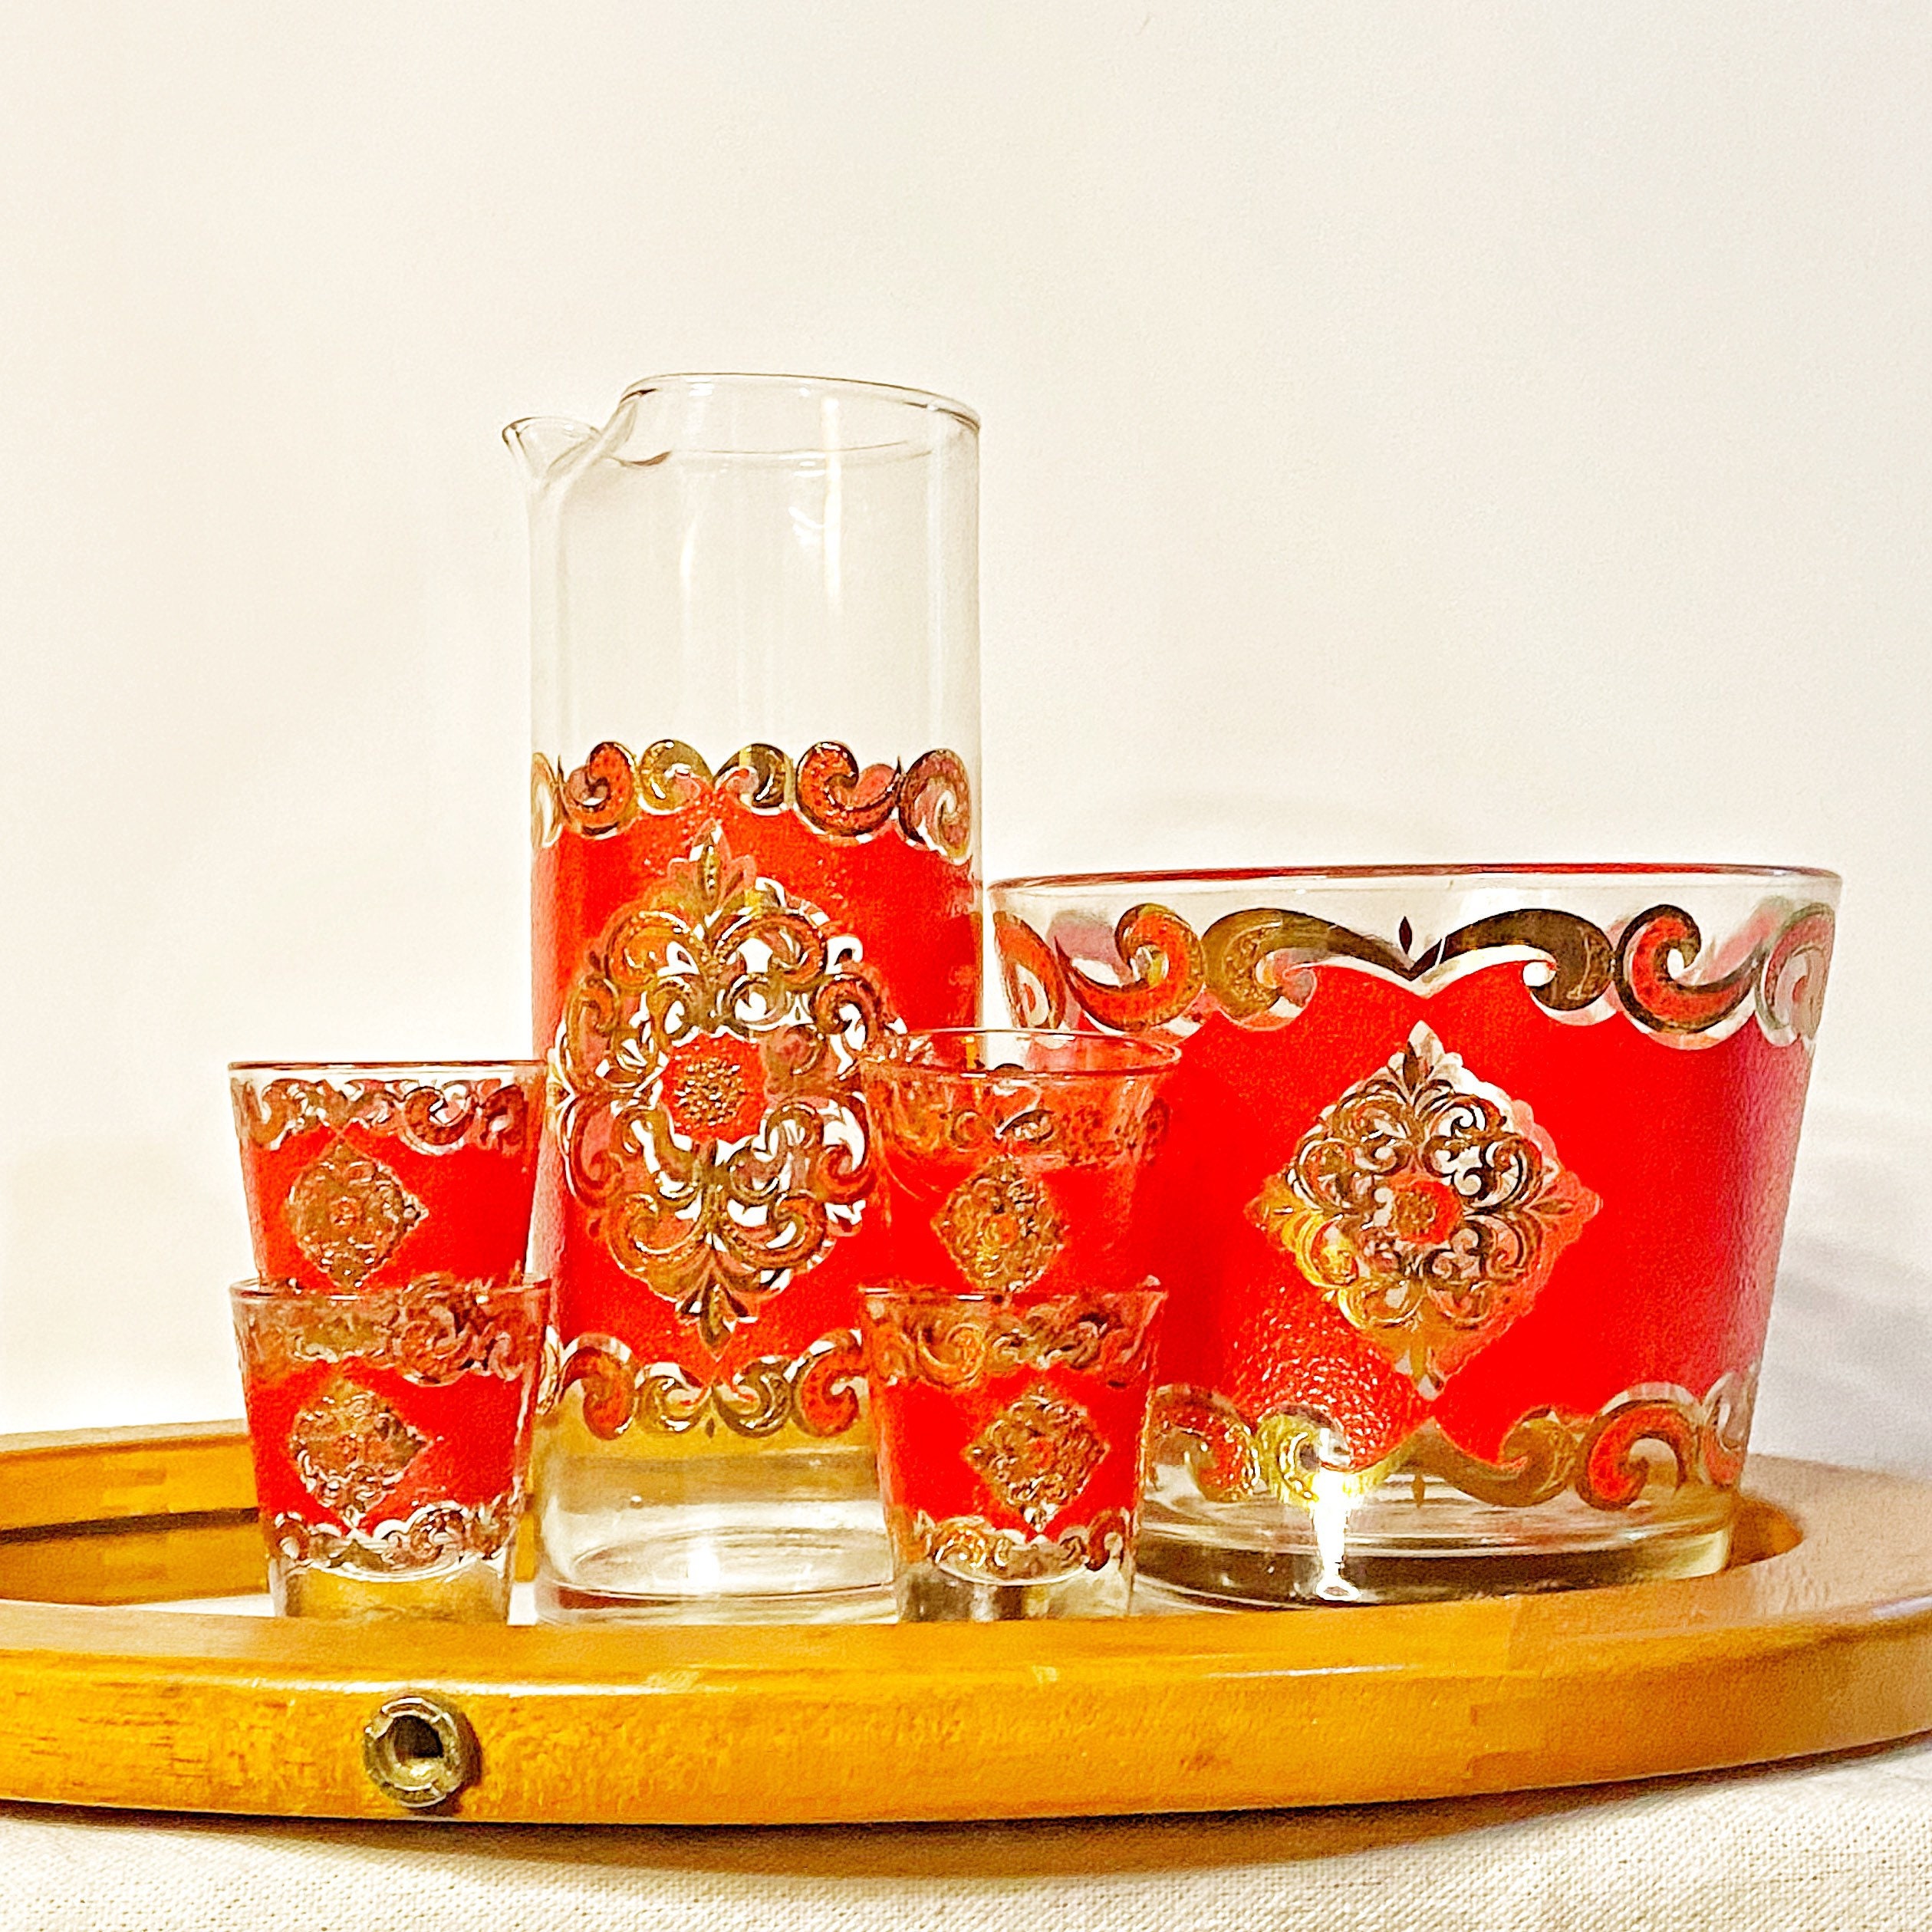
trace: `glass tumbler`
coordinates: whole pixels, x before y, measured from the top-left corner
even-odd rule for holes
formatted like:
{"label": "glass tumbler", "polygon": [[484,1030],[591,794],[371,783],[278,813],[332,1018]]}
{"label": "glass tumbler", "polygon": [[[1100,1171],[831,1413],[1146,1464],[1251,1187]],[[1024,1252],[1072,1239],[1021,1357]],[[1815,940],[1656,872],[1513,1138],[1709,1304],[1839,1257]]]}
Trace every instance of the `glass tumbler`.
{"label": "glass tumbler", "polygon": [[532,418],[505,433],[529,476],[535,657],[532,903],[535,1034],[554,1070],[557,1137],[539,1187],[538,1259],[556,1278],[564,1354],[561,1399],[541,1423],[536,1458],[541,1613],[548,1618],[851,1620],[890,1614],[890,1567],[865,1418],[857,1293],[877,1272],[873,1160],[856,1066],[866,1047],[897,1029],[967,1022],[978,1015],[979,926],[973,801],[978,754],[976,420],[956,403],[879,385],[772,376],[657,377],[633,387],[604,428]]}
{"label": "glass tumbler", "polygon": [[1021,880],[993,887],[996,933],[1010,1003],[1024,1021],[1179,1042],[1183,1061],[1168,1089],[1171,1129],[1147,1185],[1156,1266],[1171,1296],[1140,1545],[1142,1577],[1183,1596],[1230,1604],[1422,1598],[1703,1573],[1725,1562],[1835,927],[1837,878],[1799,869],[1579,866],[1137,875]]}
{"label": "glass tumbler", "polygon": [[343,1065],[235,1063],[229,1068],[256,1268],[262,1278],[287,1280],[324,1294],[393,1287],[427,1274],[505,1283],[520,1278],[525,1262],[545,1104],[545,1067],[535,1061]]}
{"label": "glass tumbler", "polygon": [[1129,1605],[1145,1432],[1163,1295],[1150,1272],[1136,1193],[1164,1122],[1158,1090],[1179,1057],[1167,1044],[1074,1034],[956,1030],[894,1038],[866,1054],[861,1068],[884,1184],[882,1275],[865,1295],[867,1373],[901,1618],[987,1620],[1122,1613]]}
{"label": "glass tumbler", "polygon": [[499,1621],[507,1614],[512,1551],[524,1499],[529,1444],[545,1357],[550,1290],[545,1282],[469,1282],[434,1275],[403,1285],[326,1294],[283,1281],[242,1282],[231,1294],[272,1598],[279,1614]]}

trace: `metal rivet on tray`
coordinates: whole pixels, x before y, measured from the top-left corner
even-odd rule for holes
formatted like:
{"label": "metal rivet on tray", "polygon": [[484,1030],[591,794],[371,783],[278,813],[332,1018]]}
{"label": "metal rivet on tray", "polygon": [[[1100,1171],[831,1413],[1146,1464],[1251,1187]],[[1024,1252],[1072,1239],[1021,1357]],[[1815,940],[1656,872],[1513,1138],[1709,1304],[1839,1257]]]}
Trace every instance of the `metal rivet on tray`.
{"label": "metal rivet on tray", "polygon": [[386,1798],[412,1809],[425,1809],[443,1803],[474,1780],[479,1767],[480,1752],[473,1730],[459,1710],[431,1697],[408,1693],[383,1702],[363,1729],[363,1759],[369,1778]]}

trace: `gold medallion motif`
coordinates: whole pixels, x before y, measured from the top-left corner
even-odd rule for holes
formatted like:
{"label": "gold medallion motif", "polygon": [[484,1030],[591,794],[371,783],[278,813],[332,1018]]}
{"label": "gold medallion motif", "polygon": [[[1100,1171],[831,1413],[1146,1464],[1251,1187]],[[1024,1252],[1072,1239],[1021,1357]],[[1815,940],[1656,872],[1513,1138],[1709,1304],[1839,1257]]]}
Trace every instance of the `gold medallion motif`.
{"label": "gold medallion motif", "polygon": [[383,1163],[339,1137],[296,1177],[287,1199],[291,1233],[302,1253],[341,1289],[354,1290],[385,1263],[405,1237],[426,1218],[426,1211]]}
{"label": "gold medallion motif", "polygon": [[291,1424],[288,1447],[302,1484],[323,1507],[354,1529],[393,1492],[427,1443],[383,1397],[344,1376],[332,1374],[296,1414]]}
{"label": "gold medallion motif", "polygon": [[1020,1517],[1035,1535],[1076,1499],[1107,1452],[1105,1444],[1084,1407],[1039,1384],[994,1417],[962,1453],[998,1502]]}
{"label": "gold medallion motif", "polygon": [[1008,1292],[1029,1287],[1046,1273],[1063,1246],[1064,1229],[1044,1183],[1015,1160],[1001,1157],[989,1163],[956,1188],[933,1223],[936,1233],[968,1280],[981,1290]]}
{"label": "gold medallion motif", "polygon": [[1251,1219],[1292,1257],[1305,1277],[1427,1399],[1527,1310],[1600,1202],[1560,1162],[1553,1144],[1522,1103],[1474,1077],[1427,1025],[1419,1025],[1387,1064],[1345,1091],[1303,1135],[1285,1170],[1269,1178],[1248,1210]]}
{"label": "gold medallion motif", "polygon": [[768,1298],[819,1260],[834,1238],[857,1228],[870,1181],[855,1056],[890,1019],[882,987],[854,938],[838,933],[824,913],[735,854],[715,823],[643,897],[622,910],[589,952],[585,969],[565,1000],[553,1065],[559,1093],[557,1124],[567,1185],[617,1266],[675,1307],[713,1351]]}

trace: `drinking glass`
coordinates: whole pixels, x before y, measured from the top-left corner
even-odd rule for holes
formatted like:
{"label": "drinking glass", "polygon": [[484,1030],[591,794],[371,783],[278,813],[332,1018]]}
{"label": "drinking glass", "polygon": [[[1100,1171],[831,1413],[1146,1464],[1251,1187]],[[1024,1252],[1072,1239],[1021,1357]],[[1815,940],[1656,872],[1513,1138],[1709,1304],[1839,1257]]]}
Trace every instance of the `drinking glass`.
{"label": "drinking glass", "polygon": [[539,1186],[538,1266],[558,1283],[564,1393],[538,1436],[539,1608],[545,1618],[836,1621],[889,1615],[890,1569],[864,1417],[857,1293],[876,1272],[874,1175],[856,1061],[867,1045],[894,1030],[977,1017],[980,930],[973,801],[978,755],[976,419],[957,403],[871,383],[719,374],[653,378],[634,387],[604,428],[531,418],[505,433],[530,478],[535,673],[532,908],[536,1042],[555,1071],[558,1138]]}
{"label": "drinking glass", "polygon": [[520,1276],[525,1260],[545,1112],[546,1071],[541,1061],[380,1064],[234,1064],[229,1068],[257,1273],[326,1294],[392,1288],[427,1274],[483,1282],[509,1282]]}
{"label": "drinking glass", "polygon": [[866,1294],[867,1366],[900,1615],[910,1620],[1120,1614],[1129,1604],[1144,1435],[1163,1294],[1150,1272],[1135,1193],[1163,1124],[1158,1090],[1179,1057],[1167,1044],[1071,1034],[959,1029],[888,1038],[867,1052],[860,1064],[876,1154],[883,1171],[881,1274]]}
{"label": "drinking glass", "polygon": [[507,1615],[512,1550],[524,1500],[529,1446],[545,1355],[550,1294],[547,1282],[470,1282],[434,1275],[400,1285],[324,1293],[287,1281],[248,1281],[230,1291],[272,1598],[279,1614],[498,1621]]}
{"label": "drinking glass", "polygon": [[1835,927],[1838,879],[1802,869],[1621,865],[1142,874],[1016,880],[992,888],[996,937],[1010,1004],[1022,1021],[1180,1042],[1168,1137],[1147,1183],[1155,1266],[1171,1296],[1140,1545],[1141,1575],[1187,1598],[1228,1603],[1410,1599],[1703,1573],[1725,1562]]}

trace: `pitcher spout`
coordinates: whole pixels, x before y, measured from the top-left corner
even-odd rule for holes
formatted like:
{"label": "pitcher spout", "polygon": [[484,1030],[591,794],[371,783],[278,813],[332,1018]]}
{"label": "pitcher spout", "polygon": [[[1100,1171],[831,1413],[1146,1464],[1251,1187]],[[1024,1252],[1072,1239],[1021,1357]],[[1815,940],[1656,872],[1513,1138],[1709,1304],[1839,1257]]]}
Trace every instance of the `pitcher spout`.
{"label": "pitcher spout", "polygon": [[502,432],[505,443],[522,462],[528,483],[534,487],[545,481],[560,462],[582,448],[599,433],[591,426],[569,418],[533,416],[512,422]]}

